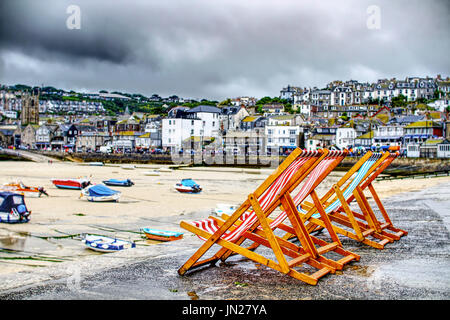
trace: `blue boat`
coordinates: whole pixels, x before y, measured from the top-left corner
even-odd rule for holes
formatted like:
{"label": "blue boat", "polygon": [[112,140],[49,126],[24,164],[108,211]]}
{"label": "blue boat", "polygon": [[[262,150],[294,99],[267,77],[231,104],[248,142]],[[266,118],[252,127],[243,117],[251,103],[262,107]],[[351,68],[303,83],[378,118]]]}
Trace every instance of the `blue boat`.
{"label": "blue boat", "polygon": [[31,213],[27,208],[24,200],[24,196],[20,194],[9,192],[0,192],[0,223],[11,223],[9,224],[17,223],[25,223],[29,221]]}
{"label": "blue boat", "polygon": [[99,185],[94,185],[86,187],[86,188],[81,191],[81,196],[84,196],[88,201],[95,202],[107,202],[118,201],[121,195],[121,192],[114,190],[113,190],[109,188],[104,185],[98,184]]}
{"label": "blue boat", "polygon": [[121,251],[122,250],[136,247],[136,243],[127,241],[109,237],[105,236],[93,235],[86,234],[88,235],[83,235],[82,242],[90,249],[101,252],[105,252],[105,253]]}
{"label": "blue boat", "polygon": [[175,185],[175,189],[179,192],[184,193],[198,193],[202,191],[202,189],[199,184],[197,184],[194,180],[190,179],[184,179],[180,182],[182,183],[178,183]]}
{"label": "blue boat", "polygon": [[110,179],[108,180],[103,181],[104,184],[110,186],[116,186],[129,187],[135,184],[129,179],[123,180],[114,179]]}

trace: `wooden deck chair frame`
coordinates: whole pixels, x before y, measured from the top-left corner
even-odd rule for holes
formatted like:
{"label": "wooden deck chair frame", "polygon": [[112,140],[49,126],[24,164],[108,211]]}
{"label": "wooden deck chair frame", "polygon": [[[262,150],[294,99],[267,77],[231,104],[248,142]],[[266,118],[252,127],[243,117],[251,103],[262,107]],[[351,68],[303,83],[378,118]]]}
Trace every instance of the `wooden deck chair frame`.
{"label": "wooden deck chair frame", "polygon": [[[375,229],[377,234],[381,234],[388,239],[392,239],[393,241],[400,240],[401,236],[406,236],[408,232],[394,226],[372,183],[377,178],[397,157],[400,153],[392,153],[382,162],[378,166],[370,175],[367,175],[360,185],[356,187],[357,192],[349,197],[347,201],[349,204],[356,198],[360,207],[363,212],[368,212],[368,214],[372,219],[372,224],[361,225],[365,232],[372,229]],[[373,211],[364,192],[364,191],[368,189],[371,195],[383,217],[384,221],[380,221],[376,216]],[[352,211],[355,217],[363,220],[364,216],[357,212]],[[343,210],[342,206],[339,211]],[[359,196],[359,198],[355,197]]]}
{"label": "wooden deck chair frame", "polygon": [[[342,244],[333,228],[327,216],[325,216],[326,226],[333,242],[329,243],[323,240],[311,235],[310,236],[314,244],[321,246],[327,246],[331,247],[337,244],[337,246],[330,250],[344,257],[337,261],[329,259],[327,262],[339,270],[343,269],[344,265],[354,260],[359,261],[360,256],[352,252],[343,249]],[[335,168],[348,154],[348,150],[346,150],[337,156],[315,180],[306,192],[299,191],[302,195],[300,202],[310,196],[315,201],[319,200],[315,189]],[[275,227],[271,227],[273,231],[278,227],[288,233],[281,239],[286,240],[296,237],[294,228],[283,223],[279,223]],[[296,181],[292,181],[288,191],[290,193],[314,170],[315,170],[319,167],[316,166],[305,172],[303,176]],[[248,247],[250,249],[254,249],[260,245],[266,245],[267,243],[261,242],[261,238],[256,238],[256,240],[252,246]],[[261,232],[260,227],[252,231],[260,237],[264,236],[263,232]],[[246,232],[242,237],[248,239],[255,238],[255,235],[249,236],[249,232]],[[223,255],[221,260],[224,261],[232,253],[229,251]],[[328,154],[328,150],[321,158],[320,161],[323,161]],[[222,219],[226,220],[230,217],[223,213]],[[240,239],[237,243],[241,244],[244,239]],[[301,251],[301,246],[295,249]],[[298,216],[298,212],[297,209],[294,213]],[[268,222],[272,222],[272,220],[268,218]]]}
{"label": "wooden deck chair frame", "polygon": [[[341,206],[327,214],[332,222],[333,228],[338,233],[378,249],[383,249],[385,245],[399,238],[382,230],[381,226],[369,204],[362,187],[367,178],[376,172],[381,173],[383,170],[377,170],[387,166],[392,162],[388,160],[390,153],[386,152],[380,156],[378,160],[374,162],[354,189],[349,197],[345,200],[344,193],[351,183],[353,174],[359,170],[374,154],[369,151],[331,188],[329,192],[322,197],[319,202],[302,204],[302,208],[309,211],[302,217],[308,221],[307,228],[309,232],[320,230],[325,227],[325,223],[320,219],[316,219],[311,216],[316,212],[322,210],[326,210],[329,205],[338,199]],[[362,214],[356,212],[350,209],[350,204],[355,198],[358,205],[362,212]],[[370,237],[377,239],[376,241],[369,238]],[[334,195],[331,201],[328,200]],[[342,228],[341,226],[347,227],[347,229]],[[377,177],[373,175],[373,180]]]}
{"label": "wooden deck chair frame", "polygon": [[[337,247],[338,243],[329,244],[316,248],[315,244],[308,233],[302,220],[298,218],[297,210],[288,191],[294,181],[303,176],[310,167],[316,165],[328,150],[318,151],[319,157],[311,157],[294,175],[276,196],[265,210],[261,208],[258,198],[282,173],[302,153],[302,149],[296,149],[291,154],[278,168],[272,175],[268,177],[256,191],[250,194],[245,202],[224,222],[220,226],[213,234],[184,221],[179,224],[183,228],[206,239],[204,243],[186,262],[178,271],[181,276],[189,270],[210,263],[215,263],[226,253],[235,252],[256,262],[315,286],[320,278],[329,273],[334,273],[336,268],[329,264],[329,259],[325,258],[323,254]],[[238,220],[251,206],[258,219],[247,229],[243,231],[253,241],[257,241],[272,249],[277,261],[269,259],[260,254],[256,253],[251,249],[240,246],[236,241],[232,242],[221,238],[228,229],[236,228],[235,224]],[[296,235],[302,245],[302,249],[286,240],[275,236],[266,218],[281,204],[287,214]],[[319,270],[311,275],[295,270],[293,267],[306,263]],[[222,247],[213,257],[198,261],[215,243]],[[262,227],[263,237],[253,232],[259,225]],[[286,256],[293,259],[287,262]]]}

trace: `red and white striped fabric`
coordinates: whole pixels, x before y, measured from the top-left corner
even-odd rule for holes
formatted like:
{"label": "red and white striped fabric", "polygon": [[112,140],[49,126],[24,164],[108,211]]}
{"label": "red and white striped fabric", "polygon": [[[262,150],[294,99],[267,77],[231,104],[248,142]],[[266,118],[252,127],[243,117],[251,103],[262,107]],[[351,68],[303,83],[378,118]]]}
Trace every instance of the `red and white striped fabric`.
{"label": "red and white striped fabric", "polygon": [[[313,185],[316,181],[318,177],[320,177],[337,158],[345,155],[345,151],[330,151],[330,153],[325,157],[322,160],[310,173],[307,180],[303,184],[298,192],[293,198],[293,201],[296,207],[297,206],[304,201],[306,197],[310,194]],[[274,229],[288,217],[285,211],[283,211],[270,224],[271,229]]]}
{"label": "red and white striped fabric", "polygon": [[[258,201],[263,211],[267,209],[277,195],[286,185],[292,177],[307,160],[314,156],[318,156],[318,151],[303,151],[280,175],[266,190],[258,199]],[[258,219],[254,211],[253,211],[242,214],[242,223],[234,230],[228,230],[220,237],[222,239],[233,242],[240,238],[242,234],[250,228]],[[214,219],[207,219],[192,222],[192,224],[212,234],[217,231],[220,227]],[[203,240],[207,240],[204,238],[199,236]]]}

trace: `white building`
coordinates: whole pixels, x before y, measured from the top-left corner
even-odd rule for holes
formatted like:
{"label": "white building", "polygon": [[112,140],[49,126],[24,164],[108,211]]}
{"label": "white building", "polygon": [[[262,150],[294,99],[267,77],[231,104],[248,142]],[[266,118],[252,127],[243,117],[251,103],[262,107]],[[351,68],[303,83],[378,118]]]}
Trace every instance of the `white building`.
{"label": "white building", "polygon": [[221,109],[211,106],[200,105],[191,109],[186,111],[187,116],[190,118],[200,119],[202,122],[202,126],[203,134],[200,136],[207,137],[218,137],[220,133],[220,119]]}
{"label": "white building", "polygon": [[336,133],[335,140],[335,144],[338,148],[342,150],[350,147],[355,145],[355,140],[357,136],[357,133],[355,129],[351,127],[339,127],[341,128],[337,128]]}
{"label": "white building", "polygon": [[379,126],[375,129],[374,134],[374,144],[381,146],[401,146],[401,142],[404,132],[403,127],[395,125],[386,125],[384,126]]}
{"label": "white building", "polygon": [[177,150],[181,149],[184,141],[192,137],[203,137],[204,133],[203,120],[196,118],[167,118],[162,120],[162,147],[166,149]]}
{"label": "white building", "polygon": [[271,126],[267,125],[265,128],[266,144],[266,151],[278,148],[281,154],[289,150],[292,150],[299,146],[299,141],[300,135],[303,131],[303,128],[296,126],[288,126],[284,125],[278,126]]}

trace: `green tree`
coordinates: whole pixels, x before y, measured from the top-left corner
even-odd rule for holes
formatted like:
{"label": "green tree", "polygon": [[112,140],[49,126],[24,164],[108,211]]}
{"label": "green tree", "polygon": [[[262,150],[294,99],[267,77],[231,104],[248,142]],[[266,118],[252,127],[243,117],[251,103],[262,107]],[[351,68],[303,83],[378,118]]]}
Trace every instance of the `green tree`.
{"label": "green tree", "polygon": [[407,97],[401,94],[397,96],[392,98],[391,103],[393,107],[402,107],[407,105]]}

